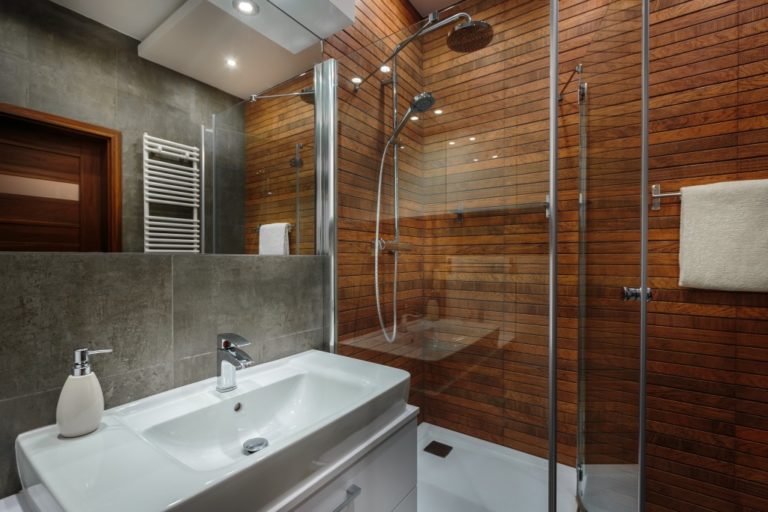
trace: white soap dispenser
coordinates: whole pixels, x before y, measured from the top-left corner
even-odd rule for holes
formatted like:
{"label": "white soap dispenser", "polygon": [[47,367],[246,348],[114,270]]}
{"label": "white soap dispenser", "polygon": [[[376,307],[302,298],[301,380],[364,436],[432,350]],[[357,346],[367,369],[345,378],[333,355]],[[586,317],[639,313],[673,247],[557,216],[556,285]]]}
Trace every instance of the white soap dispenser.
{"label": "white soap dispenser", "polygon": [[113,349],[93,350],[82,348],[74,351],[74,363],[71,374],[67,379],[63,387],[57,404],[56,417],[57,426],[62,437],[76,437],[91,433],[97,429],[101,421],[104,408],[103,393],[99,382],[95,374],[90,371],[89,355],[111,353]]}

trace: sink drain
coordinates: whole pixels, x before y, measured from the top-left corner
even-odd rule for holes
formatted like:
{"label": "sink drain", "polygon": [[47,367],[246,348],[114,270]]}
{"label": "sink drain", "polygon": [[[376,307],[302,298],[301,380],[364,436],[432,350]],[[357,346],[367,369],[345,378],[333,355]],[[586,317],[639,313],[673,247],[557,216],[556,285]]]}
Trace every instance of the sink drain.
{"label": "sink drain", "polygon": [[268,440],[264,438],[253,438],[248,440],[243,443],[243,452],[247,455],[249,455],[260,451],[268,446]]}

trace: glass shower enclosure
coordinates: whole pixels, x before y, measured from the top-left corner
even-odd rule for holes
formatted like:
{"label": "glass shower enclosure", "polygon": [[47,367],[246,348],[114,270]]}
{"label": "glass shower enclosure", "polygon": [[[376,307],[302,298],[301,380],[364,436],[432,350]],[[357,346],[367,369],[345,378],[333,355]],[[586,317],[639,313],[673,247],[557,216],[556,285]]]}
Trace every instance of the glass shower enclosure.
{"label": "glass shower enclosure", "polygon": [[[516,499],[522,510],[548,510],[550,493],[551,420],[552,394],[550,330],[556,321],[550,313],[551,224],[555,213],[548,208],[550,195],[550,2],[527,2],[465,2],[440,13],[439,20],[422,22],[337,59],[338,151],[336,166],[338,217],[337,350],[341,354],[406,369],[412,375],[410,402],[420,407],[419,450],[437,441],[454,449],[446,464],[420,450],[419,505],[424,510],[444,510],[446,495],[461,510],[507,510]],[[490,24],[495,36],[483,46],[483,31],[456,52],[454,25],[469,22],[462,13]],[[575,470],[561,465],[563,510],[575,510]],[[453,21],[434,29],[441,19]]]}

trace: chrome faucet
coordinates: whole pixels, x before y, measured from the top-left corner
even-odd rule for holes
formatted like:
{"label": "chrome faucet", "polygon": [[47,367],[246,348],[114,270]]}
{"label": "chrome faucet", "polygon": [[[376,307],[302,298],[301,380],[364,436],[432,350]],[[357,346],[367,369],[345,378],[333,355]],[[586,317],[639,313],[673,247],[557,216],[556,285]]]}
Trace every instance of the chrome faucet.
{"label": "chrome faucet", "polygon": [[217,335],[217,383],[216,390],[223,393],[236,389],[236,371],[255,365],[255,362],[247,353],[239,348],[250,345],[250,342],[241,336],[233,333],[223,333]]}

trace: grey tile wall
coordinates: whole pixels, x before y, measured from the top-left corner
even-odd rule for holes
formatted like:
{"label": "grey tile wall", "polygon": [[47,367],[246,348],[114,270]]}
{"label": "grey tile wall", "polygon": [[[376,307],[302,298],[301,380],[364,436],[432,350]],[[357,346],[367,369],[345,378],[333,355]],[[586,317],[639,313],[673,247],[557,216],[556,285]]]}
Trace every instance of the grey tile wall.
{"label": "grey tile wall", "polygon": [[249,338],[254,344],[246,350],[260,363],[322,345],[322,258],[314,256],[266,257],[215,255],[181,255],[34,253],[0,253],[0,430],[0,497],[19,490],[13,451],[14,439],[19,433],[55,422],[55,409],[59,392],[70,368],[73,350],[80,347],[113,348],[115,353],[96,357],[93,364],[104,391],[106,407],[112,407],[181,385],[211,377],[215,374],[215,335],[219,332],[236,332]]}
{"label": "grey tile wall", "polygon": [[[322,346],[322,260],[315,256],[265,257],[218,255],[202,257],[195,255],[174,255],[173,270],[173,289],[174,359],[181,372],[175,376],[175,385],[183,385],[198,379],[201,369],[213,369],[214,341],[217,333],[234,332],[245,336],[252,344],[246,351],[259,361],[272,360],[282,356]],[[305,295],[314,298],[308,301]]]}
{"label": "grey tile wall", "polygon": [[[46,0],[1,0],[0,5],[0,101],[116,129],[122,132],[123,152],[123,251],[134,252],[143,250],[141,158],[141,136],[145,131],[155,136],[193,145],[200,145],[200,124],[210,126],[212,114],[230,109],[240,99],[138,57],[137,41]],[[226,156],[235,164],[229,166],[227,180],[239,184],[226,191],[230,201],[219,203],[224,217],[242,218],[243,170],[244,148],[241,144]],[[228,252],[243,252],[236,242],[227,247]],[[242,132],[242,120],[230,119],[230,123],[238,124]]]}

